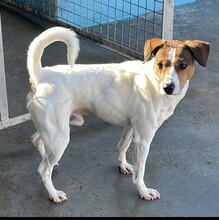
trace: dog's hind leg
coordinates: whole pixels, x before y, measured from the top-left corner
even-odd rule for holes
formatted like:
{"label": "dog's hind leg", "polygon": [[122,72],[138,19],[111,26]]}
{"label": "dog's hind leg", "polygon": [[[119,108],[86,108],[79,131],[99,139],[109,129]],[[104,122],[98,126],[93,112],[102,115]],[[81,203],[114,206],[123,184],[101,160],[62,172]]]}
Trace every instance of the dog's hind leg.
{"label": "dog's hind leg", "polygon": [[54,165],[56,165],[62,156],[69,142],[69,131],[70,133],[69,125],[66,125],[66,129],[65,130],[61,130],[56,127],[53,127],[54,130],[49,135],[49,131],[46,135],[43,135],[44,142],[45,146],[45,153],[40,164],[38,168],[38,173],[39,173],[48,192],[50,199],[56,203],[60,203],[66,200],[67,200],[66,194],[63,191],[57,190],[55,188],[52,181],[52,173]]}
{"label": "dog's hind leg", "polygon": [[[41,156],[43,159],[45,152],[45,148],[44,143],[38,131],[36,131],[31,137],[31,141],[35,147],[35,148]],[[58,163],[54,165],[59,165]]]}
{"label": "dog's hind leg", "polygon": [[[38,130],[38,132],[33,135],[33,139],[35,139],[35,144],[42,141],[44,146],[44,154],[42,151],[42,160],[38,168],[38,172],[46,188],[49,195],[50,199],[56,203],[60,203],[67,200],[66,194],[60,190],[56,190],[53,184],[52,179],[52,172],[54,167],[58,162],[61,158],[69,142],[70,136],[70,127],[69,123],[70,113],[70,103],[65,103],[65,105],[60,105],[57,107],[52,106],[52,108],[48,105],[45,111],[38,112],[34,108],[30,108],[33,120],[35,125]],[[40,117],[36,117],[36,112],[39,116],[40,113]]]}
{"label": "dog's hind leg", "polygon": [[31,141],[35,147],[36,149],[42,157],[44,156],[45,152],[44,142],[43,141],[38,131],[34,133],[31,137]]}
{"label": "dog's hind leg", "polygon": [[129,147],[133,138],[133,128],[131,126],[127,126],[125,127],[124,127],[122,135],[119,142],[117,146],[117,155],[119,166],[120,172],[124,174],[132,174],[133,172],[133,166],[127,162],[126,158],[126,154]]}

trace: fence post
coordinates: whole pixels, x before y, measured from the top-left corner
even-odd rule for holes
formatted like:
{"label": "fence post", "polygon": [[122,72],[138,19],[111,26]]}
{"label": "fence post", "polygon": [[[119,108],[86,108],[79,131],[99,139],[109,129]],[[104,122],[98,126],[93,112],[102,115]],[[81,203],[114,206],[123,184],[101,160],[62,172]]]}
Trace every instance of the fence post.
{"label": "fence post", "polygon": [[4,59],[3,44],[2,35],[1,18],[1,11],[0,13],[0,117],[1,121],[7,120],[9,116],[8,109],[7,93],[6,84],[5,72]]}
{"label": "fence post", "polygon": [[27,120],[31,120],[30,115],[31,114],[27,113],[13,118],[9,118],[8,103],[7,94],[6,83],[5,70],[4,59],[3,44],[2,35],[1,16],[1,11],[0,13],[0,129],[1,129],[14,125],[18,124]]}
{"label": "fence post", "polygon": [[164,0],[163,11],[163,23],[162,34],[162,38],[167,40],[172,39],[173,39],[173,28],[174,12],[174,0]]}

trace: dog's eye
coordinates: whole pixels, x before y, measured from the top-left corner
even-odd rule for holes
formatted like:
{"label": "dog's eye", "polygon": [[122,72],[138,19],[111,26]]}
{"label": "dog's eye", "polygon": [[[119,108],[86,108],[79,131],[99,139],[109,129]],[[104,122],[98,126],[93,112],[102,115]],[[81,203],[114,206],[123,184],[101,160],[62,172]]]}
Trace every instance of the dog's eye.
{"label": "dog's eye", "polygon": [[162,69],[163,68],[163,64],[160,62],[157,63],[159,69]]}
{"label": "dog's eye", "polygon": [[187,65],[183,63],[179,64],[179,69],[182,70],[186,69],[187,67]]}

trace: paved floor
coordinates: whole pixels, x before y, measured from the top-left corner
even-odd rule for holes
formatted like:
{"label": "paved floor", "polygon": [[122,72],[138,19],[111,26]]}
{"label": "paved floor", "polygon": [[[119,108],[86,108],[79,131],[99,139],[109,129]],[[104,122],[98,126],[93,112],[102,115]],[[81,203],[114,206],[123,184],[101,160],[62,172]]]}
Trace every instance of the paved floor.
{"label": "paved floor", "polygon": [[[219,1],[215,0],[197,1],[193,3],[175,8],[174,38],[181,39],[201,39],[211,43],[211,51],[207,68],[200,67],[197,63],[196,73],[191,81],[189,90],[185,98],[178,106],[174,114],[158,131],[152,143],[147,163],[145,178],[147,185],[158,189],[161,194],[161,199],[153,201],[144,201],[138,197],[138,193],[131,180],[131,176],[124,176],[118,172],[116,157],[116,145],[122,132],[122,128],[110,125],[93,116],[85,118],[85,125],[81,127],[71,127],[71,141],[60,162],[59,166],[55,168],[53,175],[54,185],[67,193],[68,201],[58,205],[53,204],[49,199],[42,183],[37,173],[37,168],[40,162],[40,158],[30,141],[30,137],[34,131],[33,123],[29,121],[0,131],[0,217],[22,216],[41,217],[45,216],[56,217],[80,216],[87,217],[95,216],[104,217],[124,217],[197,216],[219,216],[219,86],[219,36]],[[44,29],[2,8],[1,11],[5,59],[5,63],[10,113],[11,117],[26,113],[25,102],[26,95],[29,90],[28,77],[26,66],[26,52],[30,41]],[[77,63],[91,63],[120,62],[126,60],[127,58],[106,49],[80,36],[81,50]],[[56,44],[47,49],[43,58],[43,63],[49,65],[65,62],[65,49],[63,44]],[[130,148],[129,159],[131,155]]]}

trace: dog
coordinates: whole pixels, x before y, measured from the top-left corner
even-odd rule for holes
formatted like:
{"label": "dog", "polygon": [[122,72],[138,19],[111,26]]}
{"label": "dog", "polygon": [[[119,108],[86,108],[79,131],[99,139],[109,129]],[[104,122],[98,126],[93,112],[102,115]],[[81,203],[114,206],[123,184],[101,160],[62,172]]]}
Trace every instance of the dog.
{"label": "dog", "polygon": [[[98,64],[75,64],[80,49],[78,35],[69,28],[56,26],[45,30],[30,43],[27,55],[27,66],[31,88],[27,96],[27,107],[37,131],[32,135],[31,140],[42,157],[38,170],[50,198],[54,203],[61,203],[67,199],[66,194],[62,191],[55,189],[51,178],[53,169],[61,158],[70,140],[70,125],[82,126],[84,122],[83,116],[92,114],[109,123],[123,127],[123,132],[117,148],[118,165],[122,174],[132,174],[132,180],[142,199],[149,200],[160,198],[160,193],[155,189],[146,187],[144,180],[145,166],[151,143],[156,132],[163,122],[172,115],[177,105],[184,97],[189,86],[189,82],[195,71],[195,61],[205,68],[210,50],[210,43],[199,40],[189,40],[183,41],[154,38],[145,41],[144,52],[144,60],[130,60],[120,63]],[[67,46],[67,56],[68,64],[48,67],[42,67],[41,58],[45,48],[56,41],[63,41]],[[126,151],[132,142],[133,148],[133,166],[126,161]]]}

